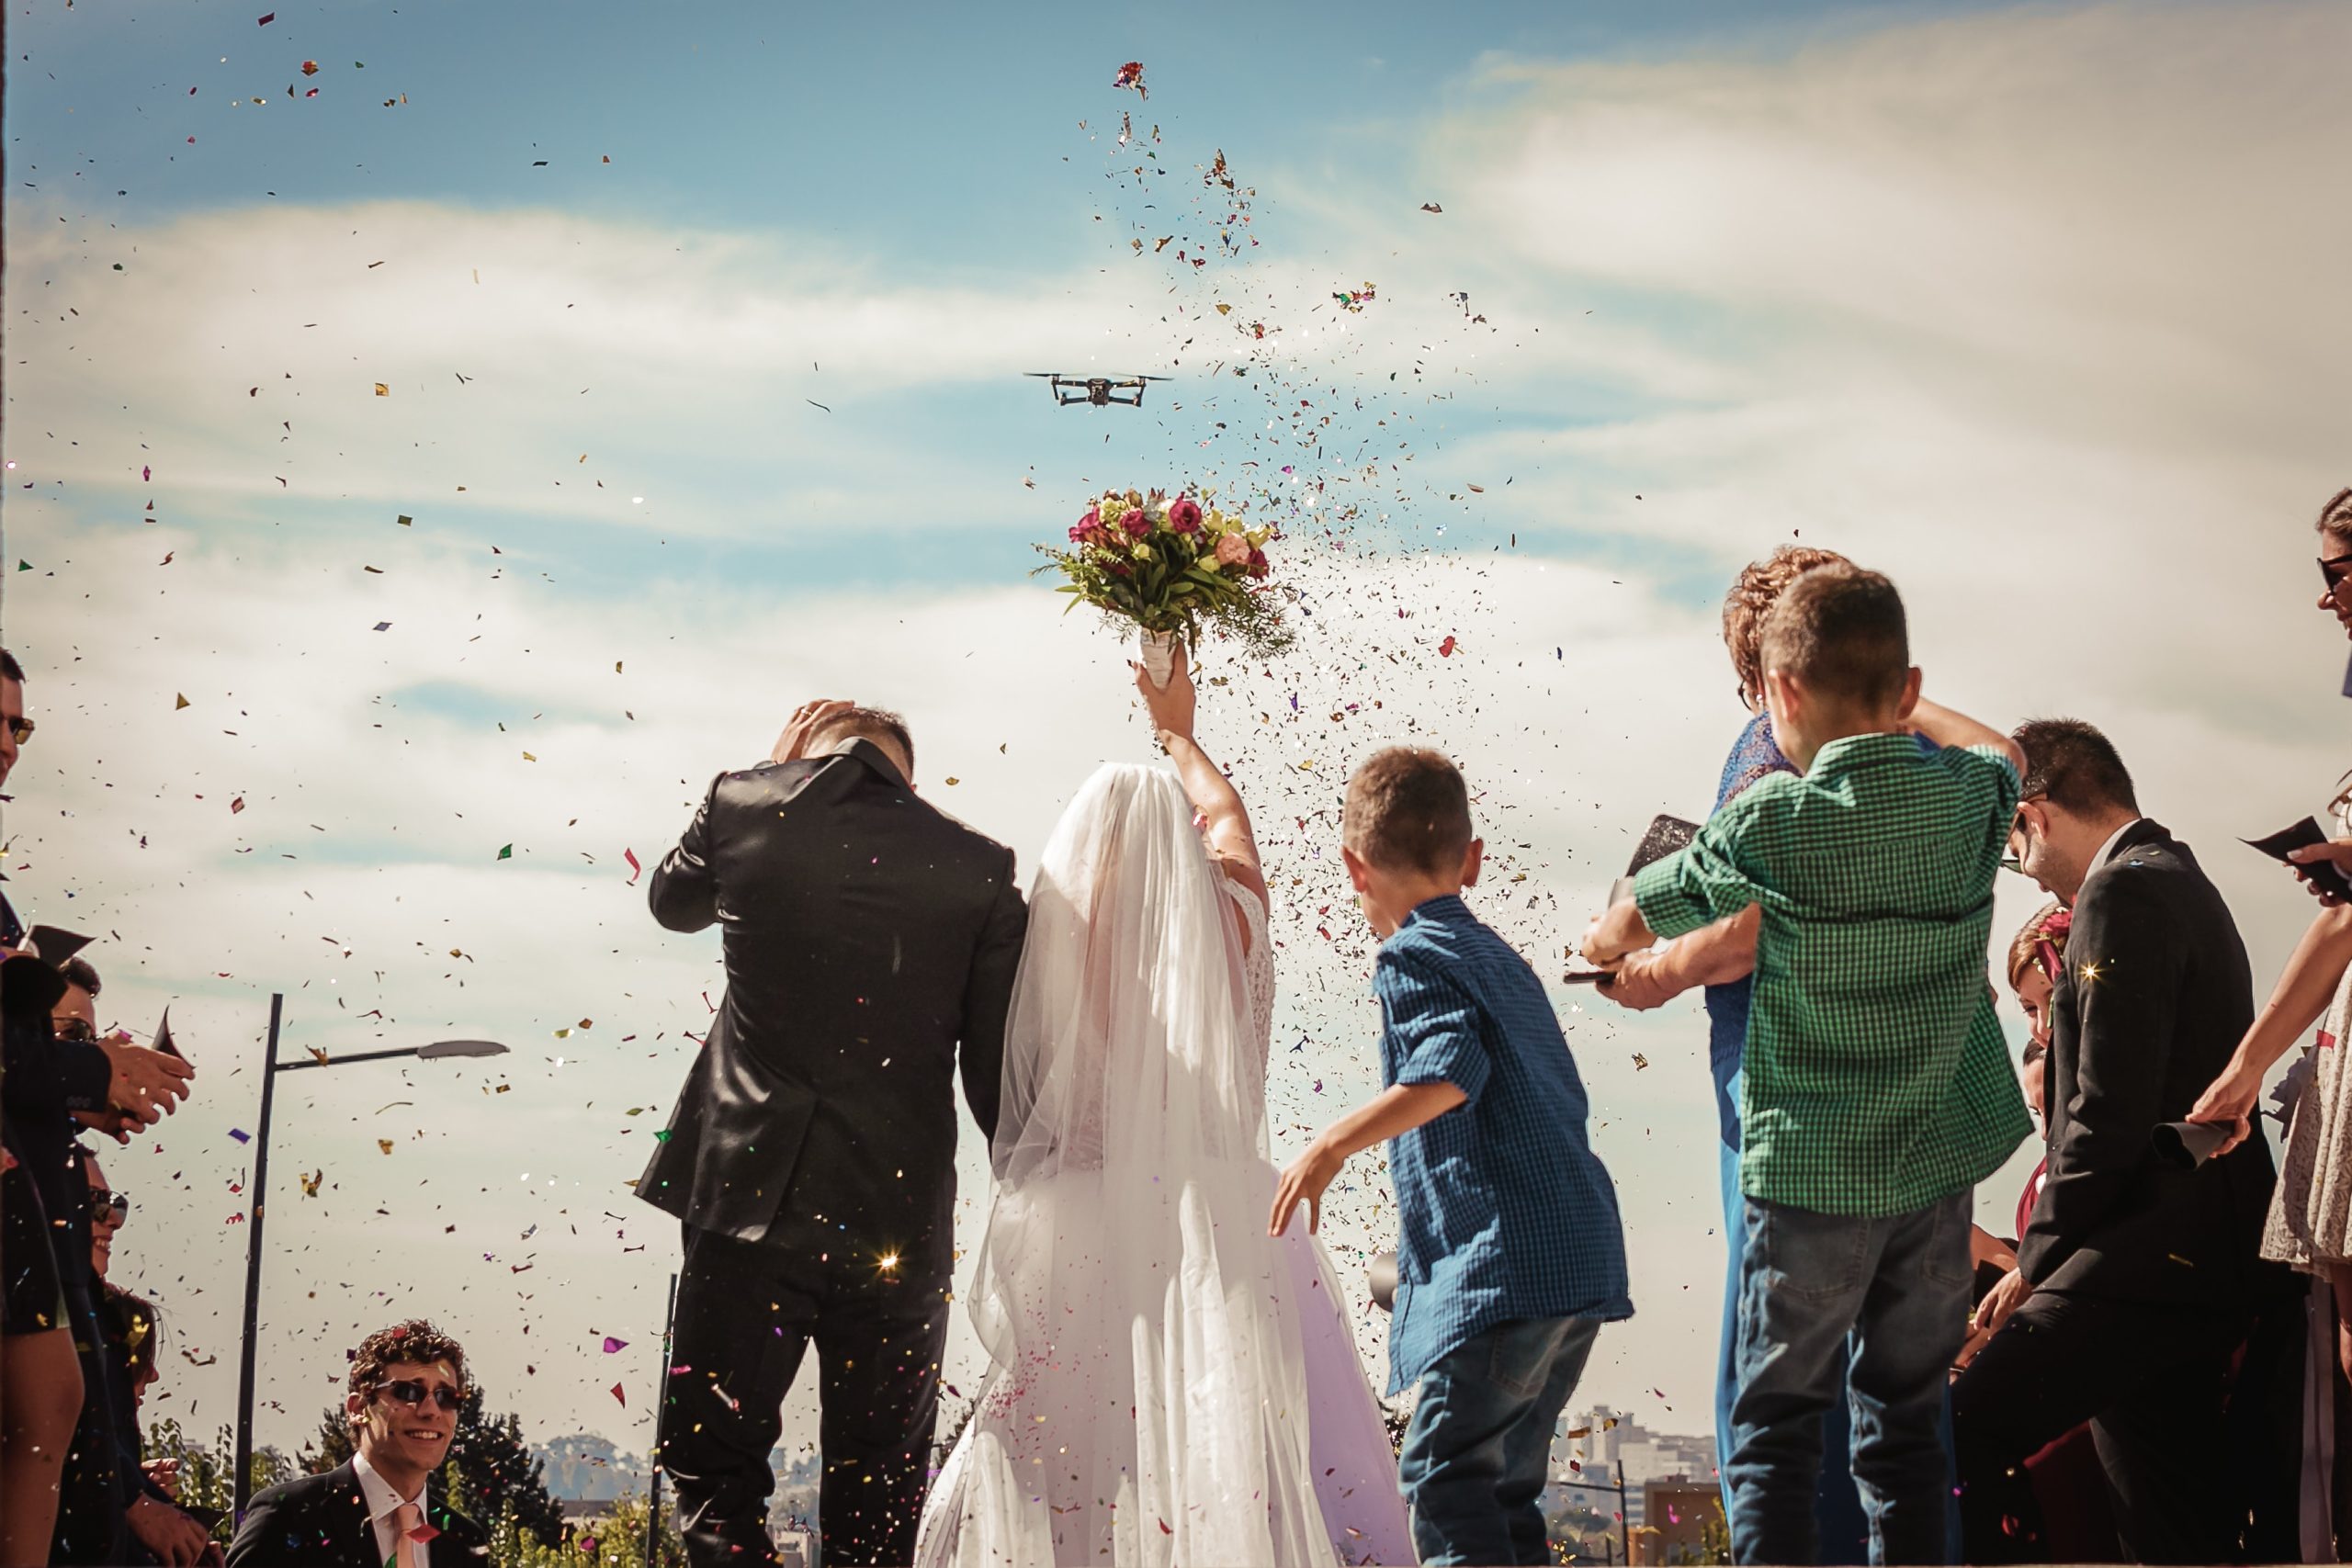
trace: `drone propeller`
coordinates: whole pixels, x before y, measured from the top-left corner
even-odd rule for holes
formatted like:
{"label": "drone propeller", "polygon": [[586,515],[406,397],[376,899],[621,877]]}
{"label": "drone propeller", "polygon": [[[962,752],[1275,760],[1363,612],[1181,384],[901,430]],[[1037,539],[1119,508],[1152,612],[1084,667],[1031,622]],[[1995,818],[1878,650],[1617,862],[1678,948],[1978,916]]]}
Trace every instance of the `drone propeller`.
{"label": "drone propeller", "polygon": [[1028,378],[1044,378],[1057,380],[1062,378],[1060,373],[1055,372],[1030,372],[1023,374]]}

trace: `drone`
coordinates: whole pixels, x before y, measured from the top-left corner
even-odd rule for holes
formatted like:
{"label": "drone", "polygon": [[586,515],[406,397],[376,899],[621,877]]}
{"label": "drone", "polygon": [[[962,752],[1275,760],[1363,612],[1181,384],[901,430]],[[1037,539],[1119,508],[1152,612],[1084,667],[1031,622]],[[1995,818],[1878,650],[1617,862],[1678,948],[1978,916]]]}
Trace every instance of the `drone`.
{"label": "drone", "polygon": [[[1088,377],[1065,376],[1056,372],[1030,372],[1029,377],[1049,379],[1049,388],[1058,406],[1071,406],[1082,403],[1095,407],[1121,406],[1140,408],[1146,383],[1169,379],[1162,377],[1142,375],[1118,378],[1099,376]],[[1131,395],[1118,396],[1122,390]]]}

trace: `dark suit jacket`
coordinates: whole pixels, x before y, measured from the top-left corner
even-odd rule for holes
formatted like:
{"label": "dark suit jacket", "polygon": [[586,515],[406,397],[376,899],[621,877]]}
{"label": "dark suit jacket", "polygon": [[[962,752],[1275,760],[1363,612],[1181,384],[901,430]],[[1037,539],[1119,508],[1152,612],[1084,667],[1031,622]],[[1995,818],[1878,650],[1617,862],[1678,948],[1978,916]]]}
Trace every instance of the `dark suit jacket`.
{"label": "dark suit jacket", "polygon": [[880,749],[861,740],[832,755],[719,775],[684,838],[652,876],[649,899],[657,920],[674,931],[721,925],[727,987],[707,1041],[639,1185],[638,1195],[699,1228],[746,1240],[899,1257],[905,1280],[947,1275],[952,1266],[956,1127],[952,1081],[959,1062],[967,1099],[985,1135],[994,1132],[1006,1017],[1027,919],[1011,851],[945,816],[914,795]]}
{"label": "dark suit jacket", "polygon": [[2199,1095],[2222,1072],[2254,1016],[2248,958],[2227,907],[2189,851],[2158,824],[2143,819],[2127,830],[2104,865],[2092,871],[2079,893],[2053,1005],[2053,1036],[2044,1072],[2050,1151],[2047,1179],[2018,1251],[2019,1269],[2037,1288],[2126,1300],[2222,1305],[2247,1301],[2270,1275],[2258,1262],[2259,1237],[2276,1173],[2258,1118],[2251,1138],[2230,1155],[2187,1172],[2157,1161],[2150,1139],[2157,1123],[2183,1120]]}
{"label": "dark suit jacket", "polygon": [[[383,1568],[384,1554],[379,1550],[357,1474],[349,1461],[323,1473],[303,1476],[264,1490],[252,1500],[225,1557],[230,1568]],[[487,1562],[488,1536],[479,1525],[446,1507],[427,1502],[426,1520],[441,1532],[426,1548],[428,1568],[477,1568]]]}

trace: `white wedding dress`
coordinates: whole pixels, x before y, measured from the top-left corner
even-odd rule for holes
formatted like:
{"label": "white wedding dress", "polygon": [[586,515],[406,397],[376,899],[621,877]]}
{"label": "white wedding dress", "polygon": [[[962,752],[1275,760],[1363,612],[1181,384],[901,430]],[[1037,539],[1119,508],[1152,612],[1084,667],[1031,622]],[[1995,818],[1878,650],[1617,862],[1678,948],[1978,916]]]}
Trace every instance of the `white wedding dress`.
{"label": "white wedding dress", "polygon": [[1272,955],[1263,906],[1219,874],[1207,857],[1179,782],[1164,769],[1107,764],[1090,779],[1057,826],[1041,861],[1008,1029],[1002,1102],[990,1156],[998,1182],[969,1307],[992,1370],[926,1504],[915,1559],[925,1567],[1278,1568],[1414,1561],[1392,1451],[1327,1259],[1299,1224],[1279,1241],[1264,1234],[1276,1176],[1267,1156],[1264,1090],[1273,999]]}

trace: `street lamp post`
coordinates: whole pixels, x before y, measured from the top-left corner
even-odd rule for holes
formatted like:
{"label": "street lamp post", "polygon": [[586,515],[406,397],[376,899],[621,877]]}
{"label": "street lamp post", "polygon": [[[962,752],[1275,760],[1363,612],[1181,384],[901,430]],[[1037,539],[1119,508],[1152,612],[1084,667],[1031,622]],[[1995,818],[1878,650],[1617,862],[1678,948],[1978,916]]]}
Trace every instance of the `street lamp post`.
{"label": "street lamp post", "polygon": [[277,1057],[284,1000],[282,994],[272,994],[255,1144],[255,1159],[248,1208],[248,1255],[243,1308],[232,1494],[235,1517],[242,1520],[252,1491],[251,1460],[258,1300],[263,1259],[263,1232],[275,1077],[279,1072],[396,1058],[488,1057],[507,1054],[506,1045],[481,1040],[446,1040],[418,1046],[331,1056],[320,1054],[300,1061],[280,1062]]}

